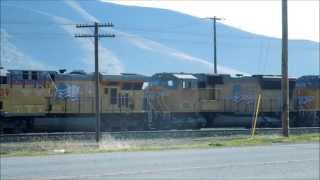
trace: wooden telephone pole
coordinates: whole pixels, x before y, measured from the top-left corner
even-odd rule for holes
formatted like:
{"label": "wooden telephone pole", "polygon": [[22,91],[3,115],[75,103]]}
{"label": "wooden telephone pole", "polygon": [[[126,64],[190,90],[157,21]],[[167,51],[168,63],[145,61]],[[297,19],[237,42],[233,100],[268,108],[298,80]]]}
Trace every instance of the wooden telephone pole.
{"label": "wooden telephone pole", "polygon": [[289,135],[289,92],[288,71],[288,27],[287,6],[287,0],[282,0],[282,83],[281,81],[282,89],[282,116],[281,114],[282,122],[282,132],[284,137],[288,137]]}
{"label": "wooden telephone pole", "polygon": [[99,87],[100,83],[99,74],[99,63],[98,56],[99,46],[98,41],[99,43],[99,38],[106,37],[115,37],[115,35],[113,34],[99,34],[99,27],[113,27],[113,24],[111,23],[101,23],[95,22],[93,25],[83,24],[76,25],[76,28],[94,28],[94,33],[93,35],[87,34],[79,34],[74,36],[77,38],[89,38],[93,37],[94,39],[94,46],[95,66],[95,106],[96,112],[95,110],[96,116],[96,142],[99,142],[100,140],[101,135],[100,130],[101,132],[100,124],[101,120],[100,119],[100,96]]}
{"label": "wooden telephone pole", "polygon": [[219,18],[215,16],[213,17],[214,18],[210,17],[206,19],[212,20],[213,24],[213,43],[214,59],[214,74],[217,74],[218,73],[217,68],[217,45],[216,30],[216,24],[217,20],[222,20],[222,18]]}

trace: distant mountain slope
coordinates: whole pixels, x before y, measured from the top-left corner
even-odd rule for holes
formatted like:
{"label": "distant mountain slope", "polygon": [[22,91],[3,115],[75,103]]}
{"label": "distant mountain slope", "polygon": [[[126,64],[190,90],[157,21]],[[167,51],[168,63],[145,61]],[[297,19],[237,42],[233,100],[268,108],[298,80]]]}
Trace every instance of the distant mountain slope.
{"label": "distant mountain slope", "polygon": [[[66,68],[70,69],[83,69],[87,71],[93,71],[93,48],[92,39],[74,38],[74,33],[92,33],[92,30],[76,29],[74,23],[91,23],[95,21],[105,22],[110,20],[115,24],[115,28],[101,28],[102,33],[113,32],[117,38],[101,38],[100,56],[101,70],[108,73],[131,72],[146,74],[150,74],[158,72],[212,72],[212,23],[198,18],[168,10],[117,5],[98,1],[59,1],[1,1],[1,57],[3,66],[7,68],[50,69]],[[219,23],[217,27],[218,47],[218,71],[222,73],[276,74],[281,74],[281,40],[274,38],[262,36],[247,32]],[[289,75],[294,76],[299,76],[307,74],[319,74],[319,43],[300,40],[290,40],[289,45]]]}

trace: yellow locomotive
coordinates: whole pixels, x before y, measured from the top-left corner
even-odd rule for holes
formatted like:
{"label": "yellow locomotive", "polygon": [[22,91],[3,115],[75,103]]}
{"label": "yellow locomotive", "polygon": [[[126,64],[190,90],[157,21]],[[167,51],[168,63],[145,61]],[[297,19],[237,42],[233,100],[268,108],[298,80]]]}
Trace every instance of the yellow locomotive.
{"label": "yellow locomotive", "polygon": [[[1,126],[1,130],[8,133],[26,131],[94,131],[94,118],[95,108],[93,78],[93,74],[87,74],[82,71],[74,71],[70,73],[59,73],[52,71],[9,70],[6,76],[1,76],[0,100]],[[101,97],[100,101],[101,105],[102,128],[107,131],[130,130],[140,130],[144,129],[144,124],[141,120],[145,119],[145,114],[143,110],[143,94],[142,87],[147,78],[146,76],[134,74],[123,74],[119,75],[101,75],[101,83],[100,87]]]}
{"label": "yellow locomotive", "polygon": [[[101,131],[149,130],[166,129],[197,129],[207,127],[250,127],[258,95],[262,96],[261,106],[258,121],[258,127],[280,127],[281,99],[281,77],[260,75],[248,76],[231,76],[226,74],[176,73],[157,73],[150,77],[138,74],[100,75]],[[74,71],[67,73],[63,71],[8,70],[6,73],[1,72],[0,103],[1,132],[7,133],[26,132],[88,131],[95,131],[95,106],[94,75],[79,71]],[[296,79],[291,78],[289,82],[290,92],[290,106],[291,126],[319,126],[319,101],[320,95],[319,76],[307,76]]]}
{"label": "yellow locomotive", "polygon": [[[259,93],[262,97],[260,112],[261,111],[258,121],[258,126],[276,127],[280,126],[281,98],[281,78],[278,76],[264,76],[260,75],[250,76],[237,76],[233,77],[229,75],[201,74],[175,73],[160,73],[152,76],[151,81],[150,88],[145,90],[145,94],[152,94],[152,96],[158,98],[150,98],[152,101],[153,112],[156,112],[161,118],[161,113],[166,112],[182,118],[180,119],[186,119],[190,117],[196,118],[200,120],[204,118],[206,127],[250,127],[256,101]],[[293,99],[293,95],[295,83],[295,79],[290,79],[290,98]],[[294,111],[294,104],[292,101],[290,105],[290,111]],[[166,122],[163,118],[157,121]],[[199,123],[197,127],[202,127]],[[291,116],[294,117],[294,112]]]}
{"label": "yellow locomotive", "polygon": [[302,76],[304,77],[300,77],[297,81],[297,84],[295,90],[295,105],[296,109],[299,119],[297,119],[297,124],[301,126],[303,125],[306,126],[319,126],[320,118],[320,76]]}

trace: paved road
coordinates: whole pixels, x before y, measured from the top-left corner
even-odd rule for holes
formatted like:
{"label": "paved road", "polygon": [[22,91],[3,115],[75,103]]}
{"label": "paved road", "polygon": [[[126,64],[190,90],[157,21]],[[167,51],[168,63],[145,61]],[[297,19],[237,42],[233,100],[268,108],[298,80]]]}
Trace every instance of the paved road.
{"label": "paved road", "polygon": [[27,157],[1,158],[1,179],[37,179],[41,180],[50,179],[133,179],[319,179],[319,144],[296,144],[294,145],[278,145],[251,147],[211,149],[199,150],[176,150],[153,152],[131,152],[90,154],[82,155],[58,155],[42,157]]}

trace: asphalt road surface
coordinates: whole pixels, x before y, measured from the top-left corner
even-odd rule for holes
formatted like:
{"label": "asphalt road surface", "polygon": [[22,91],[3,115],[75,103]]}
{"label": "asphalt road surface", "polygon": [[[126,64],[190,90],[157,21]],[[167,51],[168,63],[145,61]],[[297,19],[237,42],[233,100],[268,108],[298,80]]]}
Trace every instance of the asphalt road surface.
{"label": "asphalt road surface", "polygon": [[116,179],[297,179],[301,180],[306,179],[320,179],[319,174],[319,143],[307,144],[275,145],[250,147],[191,150],[176,150],[149,152],[130,152],[66,155],[56,155],[37,157],[23,157],[1,158],[1,180],[8,179],[37,179],[41,180],[52,179]]}

